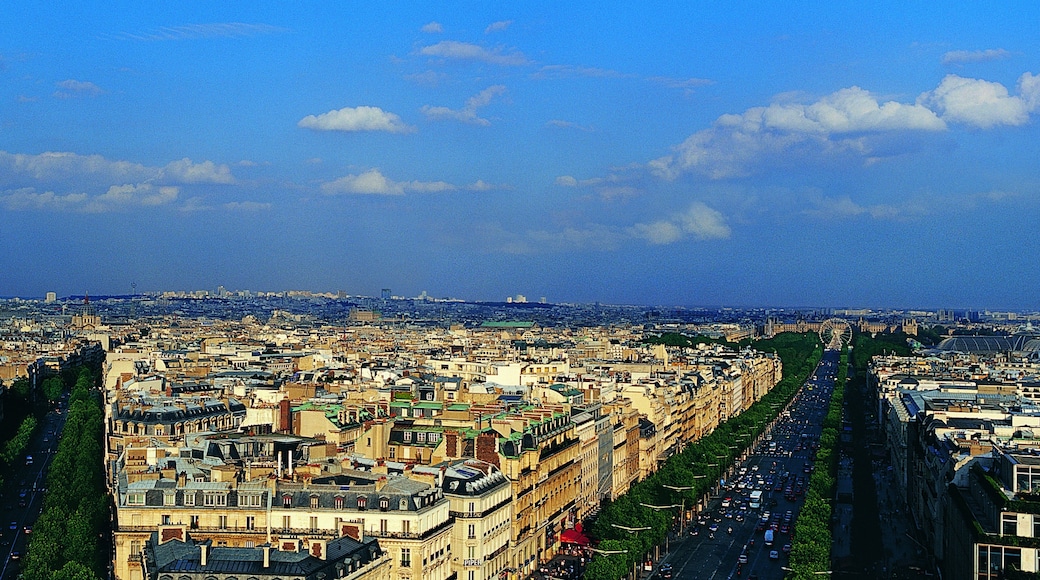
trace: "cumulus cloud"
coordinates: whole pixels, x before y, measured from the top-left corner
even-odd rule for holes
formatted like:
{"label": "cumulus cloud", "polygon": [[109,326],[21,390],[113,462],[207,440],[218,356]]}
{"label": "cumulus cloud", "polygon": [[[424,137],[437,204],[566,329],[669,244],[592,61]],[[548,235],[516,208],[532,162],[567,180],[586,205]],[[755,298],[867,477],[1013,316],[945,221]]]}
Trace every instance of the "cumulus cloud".
{"label": "cumulus cloud", "polygon": [[455,186],[444,181],[425,182],[419,181],[399,182],[391,180],[382,174],[379,170],[375,168],[360,174],[351,174],[321,185],[323,193],[331,194],[403,195],[408,192],[425,193],[451,191],[459,189]]}
{"label": "cumulus cloud", "polygon": [[1011,95],[1006,87],[999,83],[977,79],[966,78],[951,74],[946,76],[937,88],[918,97],[918,103],[931,107],[942,115],[943,119],[975,126],[981,128],[989,128],[999,125],[1008,125],[1015,126],[1024,124],[1029,119],[1029,113],[1037,108],[1040,85],[1031,73],[1024,73],[1019,80],[1020,96]]}
{"label": "cumulus cloud", "polygon": [[62,195],[57,194],[53,191],[37,192],[32,188],[22,188],[11,190],[0,193],[0,205],[6,209],[12,211],[39,210],[50,210],[67,211],[82,208],[88,197],[86,193],[73,193]]}
{"label": "cumulus cloud", "polygon": [[494,32],[503,31],[509,28],[513,21],[511,20],[504,20],[502,21],[497,21],[490,24],[485,28],[484,33],[489,34]]}
{"label": "cumulus cloud", "polygon": [[91,97],[103,94],[104,90],[93,82],[69,79],[56,83],[59,90],[55,91],[54,96],[63,99],[79,97]]}
{"label": "cumulus cloud", "polygon": [[942,64],[946,65],[957,64],[982,62],[1008,59],[1012,56],[1010,52],[1004,49],[987,49],[972,51],[962,50],[950,51],[945,53],[942,58]]}
{"label": "cumulus cloud", "polygon": [[691,236],[698,240],[723,239],[730,237],[731,231],[723,215],[719,212],[700,202],[694,202],[688,210],[669,219],[659,220],[648,224],[640,223],[632,227],[630,231],[633,236],[644,239],[655,245],[660,245],[673,243],[682,239],[686,236]]}
{"label": "cumulus cloud", "polygon": [[131,207],[158,206],[166,205],[178,199],[181,184],[231,184],[235,182],[228,166],[206,161],[197,164],[186,158],[172,162],[163,167],[151,167],[126,161],[110,160],[98,155],[83,155],[67,152],[48,152],[35,155],[17,154],[0,151],[0,188],[5,188],[3,204],[10,209],[45,209],[99,212]]}
{"label": "cumulus cloud", "polygon": [[188,157],[167,164],[162,171],[162,177],[166,180],[186,184],[233,184],[235,181],[230,169],[227,165],[222,164],[218,165],[209,160],[199,163],[193,163]]}
{"label": "cumulus cloud", "polygon": [[504,93],[507,88],[503,85],[492,85],[467,100],[463,108],[457,110],[439,106],[422,106],[422,111],[429,119],[451,119],[476,125],[487,126],[491,124],[489,120],[477,116],[477,110],[488,105],[494,97]]}
{"label": "cumulus cloud", "polygon": [[443,32],[443,28],[441,24],[435,21],[431,21],[420,28],[421,32],[428,33],[439,33]]}
{"label": "cumulus cloud", "polygon": [[810,104],[786,102],[751,108],[741,114],[720,115],[713,127],[694,133],[675,149],[675,154],[652,161],[649,165],[652,171],[662,177],[670,179],[685,171],[699,172],[715,179],[743,175],[758,160],[766,156],[779,154],[800,146],[808,146],[827,151],[853,151],[866,155],[870,153],[862,135],[904,131],[939,131],[946,128],[945,123],[931,110],[921,103],[907,104],[894,101],[880,102],[867,91],[858,87],[851,87],[838,91]]}
{"label": "cumulus cloud", "polygon": [[147,183],[139,184],[112,185],[104,194],[94,197],[91,201],[92,208],[100,211],[115,206],[129,206],[133,205],[148,206],[154,206],[167,204],[176,200],[179,193],[179,188],[172,186],[156,186]]}
{"label": "cumulus cloud", "polygon": [[502,66],[522,66],[528,64],[529,60],[520,51],[505,52],[502,48],[488,49],[478,45],[456,41],[442,41],[432,45],[426,46],[420,49],[419,54],[426,56],[437,57],[454,60],[467,60]]}
{"label": "cumulus cloud", "polygon": [[404,123],[397,114],[384,111],[380,107],[364,106],[348,107],[318,115],[309,115],[301,119],[298,123],[299,127],[322,131],[382,131],[394,133],[404,133],[413,132],[415,128]]}

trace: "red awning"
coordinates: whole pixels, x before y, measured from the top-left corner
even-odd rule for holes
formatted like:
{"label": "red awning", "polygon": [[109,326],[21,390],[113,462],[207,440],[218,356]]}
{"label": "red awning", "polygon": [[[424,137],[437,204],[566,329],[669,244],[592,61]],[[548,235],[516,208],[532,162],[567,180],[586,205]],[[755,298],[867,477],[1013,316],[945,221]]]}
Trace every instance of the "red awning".
{"label": "red awning", "polygon": [[562,543],[567,543],[576,544],[584,546],[590,544],[589,538],[584,535],[579,531],[575,529],[567,529],[562,532],[560,539]]}

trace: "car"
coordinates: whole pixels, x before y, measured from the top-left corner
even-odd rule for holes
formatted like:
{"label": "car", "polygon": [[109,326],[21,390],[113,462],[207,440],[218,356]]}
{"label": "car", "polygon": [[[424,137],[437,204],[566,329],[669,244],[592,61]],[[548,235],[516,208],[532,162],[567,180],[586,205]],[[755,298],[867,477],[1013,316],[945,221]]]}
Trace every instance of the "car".
{"label": "car", "polygon": [[14,521],[12,521],[11,523],[10,521],[9,528],[11,530],[17,530],[18,528],[18,523]]}
{"label": "car", "polygon": [[780,533],[784,534],[788,534],[790,530],[789,525],[787,524],[782,524],[779,529]]}
{"label": "car", "polygon": [[32,455],[28,455],[25,461],[25,465],[28,466],[33,464],[34,460]]}
{"label": "car", "polygon": [[771,550],[769,553],[769,558],[773,560],[775,560],[779,559],[779,552],[776,550]]}
{"label": "car", "polygon": [[785,553],[789,554],[791,551],[792,547],[790,543],[788,543],[783,546],[782,551]]}
{"label": "car", "polygon": [[659,573],[660,577],[664,580],[670,580],[673,576],[673,570],[671,564],[665,564],[660,567]]}
{"label": "car", "polygon": [[23,528],[24,533],[27,534],[27,535],[32,533],[32,529],[30,525],[29,527],[28,525]]}
{"label": "car", "polygon": [[743,553],[739,555],[738,559],[738,563],[741,564],[747,564],[748,562],[748,557],[746,553]]}
{"label": "car", "polygon": [[10,555],[10,559],[16,561],[20,560],[21,558],[21,552],[17,551],[12,551]]}
{"label": "car", "polygon": [[709,531],[713,533],[717,531],[718,530],[718,526],[716,523],[712,523],[709,527]]}

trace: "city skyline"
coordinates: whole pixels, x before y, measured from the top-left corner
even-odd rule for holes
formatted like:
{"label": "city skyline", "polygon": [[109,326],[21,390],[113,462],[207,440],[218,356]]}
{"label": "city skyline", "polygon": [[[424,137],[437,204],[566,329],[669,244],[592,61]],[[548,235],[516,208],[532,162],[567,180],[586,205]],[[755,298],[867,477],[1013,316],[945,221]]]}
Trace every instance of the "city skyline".
{"label": "city skyline", "polygon": [[127,294],[133,281],[141,291],[196,288],[315,289],[376,297],[387,286],[397,294],[498,301],[519,294],[552,302],[752,306],[817,304],[912,308],[1035,309],[1037,241],[1027,234],[1037,213],[1040,71],[1036,5],[958,3],[939,13],[892,3],[857,6],[752,3],[723,12],[706,3],[666,3],[653,7],[576,4],[405,4],[390,12],[369,6],[293,8],[187,3],[161,8],[120,2],[107,11],[17,2],[0,28],[0,187],[1,296]]}

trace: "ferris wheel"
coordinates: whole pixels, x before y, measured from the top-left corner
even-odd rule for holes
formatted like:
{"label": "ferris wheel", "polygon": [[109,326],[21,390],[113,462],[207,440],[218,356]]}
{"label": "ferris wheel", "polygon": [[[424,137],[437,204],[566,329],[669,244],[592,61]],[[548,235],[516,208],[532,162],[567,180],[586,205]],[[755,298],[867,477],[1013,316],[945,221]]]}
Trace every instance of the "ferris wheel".
{"label": "ferris wheel", "polygon": [[852,335],[852,329],[848,322],[839,318],[832,318],[823,322],[820,328],[819,333],[820,339],[828,349],[840,350],[842,346],[850,344]]}

